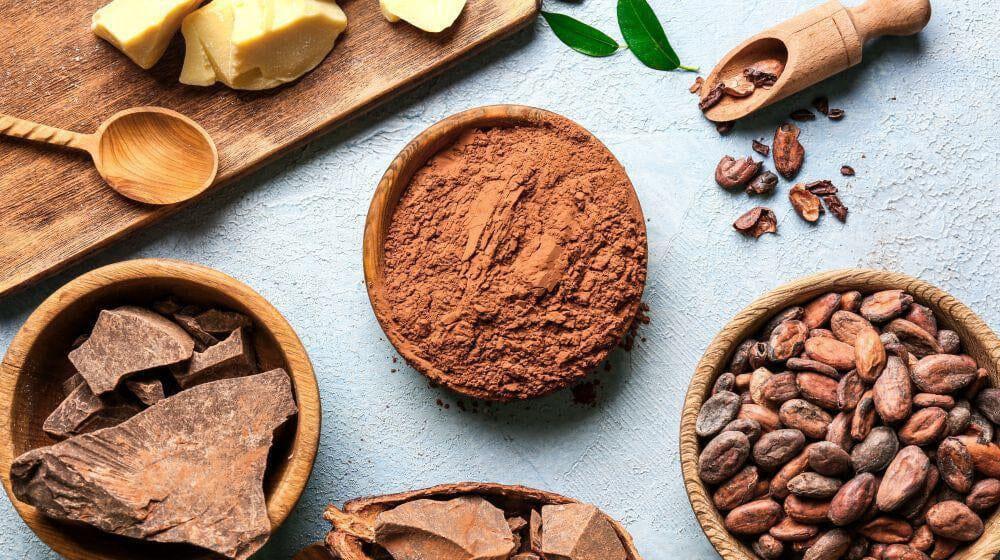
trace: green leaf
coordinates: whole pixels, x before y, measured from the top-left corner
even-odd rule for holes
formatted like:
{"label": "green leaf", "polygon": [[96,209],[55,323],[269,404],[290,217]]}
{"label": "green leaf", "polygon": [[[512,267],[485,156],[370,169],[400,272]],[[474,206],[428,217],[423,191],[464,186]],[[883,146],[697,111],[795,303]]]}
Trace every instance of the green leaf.
{"label": "green leaf", "polygon": [[690,70],[690,68],[681,66],[680,59],[671,46],[657,16],[646,0],[618,0],[617,10],[619,25],[623,36],[628,47],[641,62],[650,68],[667,71],[679,68]]}
{"label": "green leaf", "polygon": [[592,57],[604,57],[612,55],[619,50],[620,46],[617,41],[601,31],[567,15],[542,11],[542,15],[557,37],[566,45],[579,52]]}

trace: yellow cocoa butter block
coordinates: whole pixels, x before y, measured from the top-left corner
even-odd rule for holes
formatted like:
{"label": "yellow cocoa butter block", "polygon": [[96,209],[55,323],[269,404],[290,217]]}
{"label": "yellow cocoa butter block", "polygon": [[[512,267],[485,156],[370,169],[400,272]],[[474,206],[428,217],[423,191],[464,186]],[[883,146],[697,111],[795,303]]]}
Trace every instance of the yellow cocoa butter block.
{"label": "yellow cocoa butter block", "polygon": [[174,34],[178,31],[184,18],[198,8],[202,0],[114,0],[94,13],[92,20],[92,31],[98,36],[106,40],[116,47],[142,68],[149,69],[161,58]]}
{"label": "yellow cocoa butter block", "polygon": [[436,33],[444,30],[451,26],[457,19],[466,5],[466,0],[380,0],[380,6],[383,14],[389,22],[403,20],[422,30]]}

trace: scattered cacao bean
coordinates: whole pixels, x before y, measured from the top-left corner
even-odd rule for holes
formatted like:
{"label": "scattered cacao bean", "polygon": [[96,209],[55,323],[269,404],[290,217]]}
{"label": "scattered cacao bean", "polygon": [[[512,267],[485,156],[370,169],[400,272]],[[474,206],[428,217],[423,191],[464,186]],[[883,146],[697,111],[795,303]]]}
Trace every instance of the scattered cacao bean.
{"label": "scattered cacao bean", "polygon": [[744,235],[758,238],[766,233],[777,233],[777,223],[775,214],[771,209],[764,207],[758,206],[739,217],[733,225],[735,229]]}

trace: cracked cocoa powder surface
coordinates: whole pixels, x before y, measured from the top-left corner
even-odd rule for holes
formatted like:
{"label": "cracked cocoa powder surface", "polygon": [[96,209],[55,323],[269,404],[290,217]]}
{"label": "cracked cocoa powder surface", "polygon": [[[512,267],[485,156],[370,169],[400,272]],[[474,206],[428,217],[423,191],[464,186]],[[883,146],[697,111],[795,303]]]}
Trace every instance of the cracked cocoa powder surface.
{"label": "cracked cocoa powder surface", "polygon": [[460,391],[483,398],[506,400],[539,396],[567,386],[593,370],[621,338],[636,314],[646,279],[647,245],[641,211],[625,172],[602,144],[568,120],[558,119],[549,124],[469,130],[417,171],[398,205],[385,240],[383,296],[389,316],[382,320],[403,339],[402,344],[417,357],[415,365],[426,373],[428,363],[443,373],[443,382]]}

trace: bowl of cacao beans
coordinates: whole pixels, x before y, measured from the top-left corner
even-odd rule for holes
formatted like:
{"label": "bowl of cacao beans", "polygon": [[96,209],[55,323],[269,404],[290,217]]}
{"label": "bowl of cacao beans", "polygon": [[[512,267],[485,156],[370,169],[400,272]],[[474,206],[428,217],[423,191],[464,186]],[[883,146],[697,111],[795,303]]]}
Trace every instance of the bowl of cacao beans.
{"label": "bowl of cacao beans", "polygon": [[687,394],[680,429],[682,468],[689,499],[706,536],[725,560],[962,559],[992,558],[1000,549],[997,508],[1000,502],[1000,338],[967,307],[941,289],[902,273],[850,268],[805,277],[767,293],[742,311],[717,335],[698,364]]}

